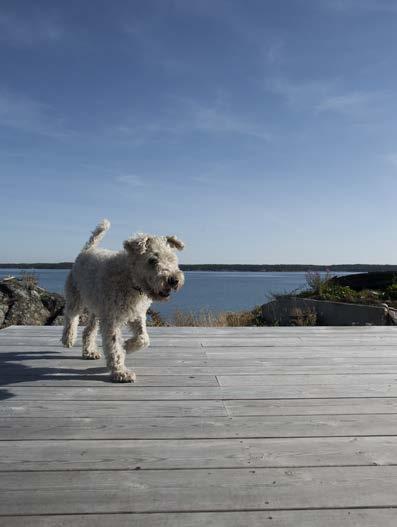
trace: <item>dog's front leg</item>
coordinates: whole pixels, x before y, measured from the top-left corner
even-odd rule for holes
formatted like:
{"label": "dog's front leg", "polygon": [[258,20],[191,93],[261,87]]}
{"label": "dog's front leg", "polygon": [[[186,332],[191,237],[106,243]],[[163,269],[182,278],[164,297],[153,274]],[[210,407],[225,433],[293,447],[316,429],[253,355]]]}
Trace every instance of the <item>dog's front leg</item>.
{"label": "dog's front leg", "polygon": [[132,353],[136,351],[140,350],[149,346],[150,342],[146,326],[146,318],[142,317],[128,322],[129,327],[133,331],[134,335],[132,338],[126,340],[124,344],[124,348],[127,353]]}
{"label": "dog's front leg", "polygon": [[136,378],[135,373],[128,370],[125,366],[125,354],[122,345],[122,337],[120,327],[116,325],[103,322],[102,321],[101,326],[103,349],[106,359],[108,368],[111,373],[111,377],[114,382],[134,382]]}

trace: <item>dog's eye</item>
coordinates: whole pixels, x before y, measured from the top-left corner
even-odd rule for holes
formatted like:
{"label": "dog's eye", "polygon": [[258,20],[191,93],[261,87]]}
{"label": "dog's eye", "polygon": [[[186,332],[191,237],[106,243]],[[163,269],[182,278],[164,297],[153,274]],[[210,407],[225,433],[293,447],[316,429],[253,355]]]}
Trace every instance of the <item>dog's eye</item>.
{"label": "dog's eye", "polygon": [[154,267],[158,263],[158,259],[156,257],[152,257],[148,259],[148,263],[149,265]]}

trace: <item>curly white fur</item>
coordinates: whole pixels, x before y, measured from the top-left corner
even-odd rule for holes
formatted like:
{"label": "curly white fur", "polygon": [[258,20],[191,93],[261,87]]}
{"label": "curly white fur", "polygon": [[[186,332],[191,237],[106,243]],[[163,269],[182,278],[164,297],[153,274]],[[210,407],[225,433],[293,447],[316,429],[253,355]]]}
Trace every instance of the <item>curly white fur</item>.
{"label": "curly white fur", "polygon": [[[140,234],[125,241],[123,250],[117,252],[96,248],[110,226],[109,220],[103,220],[95,229],[76,260],[67,278],[65,286],[66,304],[62,343],[67,347],[73,346],[76,338],[79,316],[83,310],[89,311],[89,319],[83,333],[83,359],[97,359],[101,357],[96,345],[96,336],[99,325],[101,331],[104,354],[113,380],[117,382],[133,382],[136,375],[125,367],[125,352],[130,353],[148,346],[149,342],[146,326],[146,313],[153,300],[164,300],[168,298],[172,290],[178,290],[184,284],[184,276],[178,266],[178,261],[173,249],[183,250],[184,244],[174,236],[163,237]],[[135,335],[123,343],[121,330],[126,323]]]}

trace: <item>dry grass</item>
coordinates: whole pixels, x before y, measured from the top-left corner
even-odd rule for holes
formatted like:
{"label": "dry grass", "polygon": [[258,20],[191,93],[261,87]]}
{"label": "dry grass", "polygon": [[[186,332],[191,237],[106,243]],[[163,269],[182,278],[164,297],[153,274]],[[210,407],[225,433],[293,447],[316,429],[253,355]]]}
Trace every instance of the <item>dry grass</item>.
{"label": "dry grass", "polygon": [[214,313],[210,311],[203,310],[198,313],[178,311],[175,312],[170,322],[170,326],[206,327],[230,327],[253,326],[263,325],[259,306],[251,311],[231,312],[226,312]]}
{"label": "dry grass", "polygon": [[148,316],[147,323],[148,326],[156,327],[160,327],[169,326],[166,322],[162,317],[159,312],[156,311],[151,308],[147,311]]}
{"label": "dry grass", "polygon": [[202,310],[198,312],[176,310],[170,320],[165,320],[156,310],[149,309],[148,314],[149,316],[147,322],[148,326],[164,327],[168,326],[185,327],[231,327],[254,326],[261,326],[265,325],[262,315],[261,307],[259,305],[250,311],[230,312],[225,312],[215,313],[209,310]]}
{"label": "dry grass", "polygon": [[19,279],[23,285],[29,289],[32,289],[38,285],[38,278],[36,274],[22,271],[20,274],[20,278]]}
{"label": "dry grass", "polygon": [[296,326],[315,326],[317,323],[317,315],[315,309],[311,308],[303,309],[296,307],[291,310],[290,316],[291,320],[291,325]]}

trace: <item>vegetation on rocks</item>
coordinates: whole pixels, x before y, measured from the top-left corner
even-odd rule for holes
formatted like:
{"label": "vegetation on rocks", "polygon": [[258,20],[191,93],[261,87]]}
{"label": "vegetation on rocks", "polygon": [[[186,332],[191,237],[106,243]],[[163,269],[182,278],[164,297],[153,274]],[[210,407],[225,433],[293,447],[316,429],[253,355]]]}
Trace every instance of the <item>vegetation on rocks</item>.
{"label": "vegetation on rocks", "polygon": [[338,278],[334,277],[329,273],[323,276],[319,273],[315,272],[307,272],[306,279],[309,288],[296,295],[299,297],[312,299],[338,302],[357,303],[369,305],[378,305],[386,303],[392,307],[397,307],[397,284],[393,275],[388,282],[381,282],[377,289],[357,288],[355,285],[357,275],[351,275],[351,282],[355,287],[351,285],[346,285],[349,281],[349,276]]}

